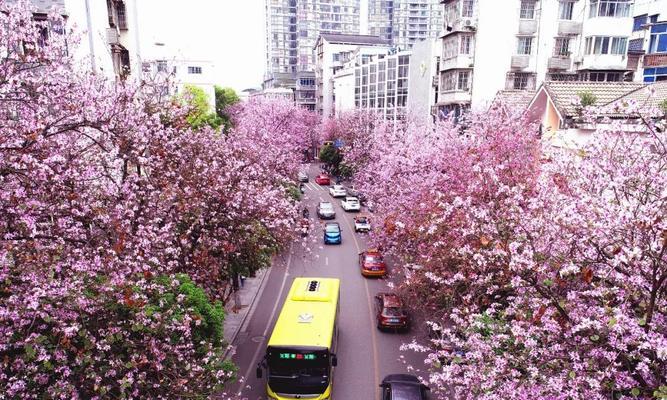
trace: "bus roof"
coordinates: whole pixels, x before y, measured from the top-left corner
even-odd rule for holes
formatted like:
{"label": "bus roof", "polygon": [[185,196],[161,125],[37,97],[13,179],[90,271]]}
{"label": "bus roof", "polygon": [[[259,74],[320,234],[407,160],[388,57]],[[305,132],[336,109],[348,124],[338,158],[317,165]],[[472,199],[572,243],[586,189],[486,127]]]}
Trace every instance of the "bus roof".
{"label": "bus roof", "polygon": [[339,295],[340,280],[333,278],[295,278],[279,316],[267,346],[309,346],[331,348],[335,320]]}

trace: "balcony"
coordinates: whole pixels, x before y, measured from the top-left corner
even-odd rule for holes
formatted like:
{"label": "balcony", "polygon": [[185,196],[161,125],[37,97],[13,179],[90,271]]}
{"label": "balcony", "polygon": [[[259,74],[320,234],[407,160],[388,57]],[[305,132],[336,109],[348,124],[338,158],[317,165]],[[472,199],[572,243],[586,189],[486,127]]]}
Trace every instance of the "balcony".
{"label": "balcony", "polygon": [[521,35],[531,35],[537,32],[537,21],[535,20],[520,20],[519,23],[519,32],[517,32]]}
{"label": "balcony", "polygon": [[582,34],[582,23],[575,21],[563,20],[565,21],[559,21],[558,28],[558,35],[564,36],[577,35]]}
{"label": "balcony", "polygon": [[655,54],[648,54],[644,55],[643,63],[645,67],[654,67],[667,66],[667,53],[659,53]]}
{"label": "balcony", "polygon": [[438,96],[438,105],[458,104],[465,103],[471,103],[471,91],[449,91],[443,92],[441,91]]}
{"label": "balcony", "polygon": [[550,69],[563,70],[569,70],[570,68],[571,62],[571,58],[567,56],[553,56],[548,59],[548,68]]}
{"label": "balcony", "polygon": [[440,71],[444,71],[452,69],[461,69],[470,68],[474,65],[472,56],[465,54],[460,54],[456,56],[448,58],[441,58],[440,65]]}
{"label": "balcony", "polygon": [[530,62],[530,55],[513,55],[511,59],[511,68],[514,69],[524,69],[528,67]]}

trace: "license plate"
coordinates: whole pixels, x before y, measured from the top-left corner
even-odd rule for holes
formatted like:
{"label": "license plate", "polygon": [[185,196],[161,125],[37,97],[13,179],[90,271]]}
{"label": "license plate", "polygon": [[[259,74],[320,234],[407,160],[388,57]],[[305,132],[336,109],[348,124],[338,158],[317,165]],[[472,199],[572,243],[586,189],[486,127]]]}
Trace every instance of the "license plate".
{"label": "license plate", "polygon": [[399,321],[399,319],[393,318],[389,319],[389,322],[392,323],[398,323]]}

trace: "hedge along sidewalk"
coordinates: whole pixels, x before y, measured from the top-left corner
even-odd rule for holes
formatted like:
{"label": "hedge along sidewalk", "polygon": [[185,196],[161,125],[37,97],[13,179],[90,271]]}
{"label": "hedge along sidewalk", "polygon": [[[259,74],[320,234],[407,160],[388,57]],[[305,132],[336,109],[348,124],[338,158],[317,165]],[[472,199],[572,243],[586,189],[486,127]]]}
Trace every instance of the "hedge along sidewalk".
{"label": "hedge along sidewalk", "polygon": [[[223,336],[228,344],[224,354],[224,358],[230,358],[234,353],[235,348],[233,344],[246,320],[251,313],[257,299],[263,290],[266,281],[266,277],[269,273],[271,267],[258,270],[254,278],[249,277],[245,279],[243,287],[239,287],[238,291],[231,296],[225,307],[225,318],[223,324]],[[271,263],[273,265],[276,260],[274,258]]]}

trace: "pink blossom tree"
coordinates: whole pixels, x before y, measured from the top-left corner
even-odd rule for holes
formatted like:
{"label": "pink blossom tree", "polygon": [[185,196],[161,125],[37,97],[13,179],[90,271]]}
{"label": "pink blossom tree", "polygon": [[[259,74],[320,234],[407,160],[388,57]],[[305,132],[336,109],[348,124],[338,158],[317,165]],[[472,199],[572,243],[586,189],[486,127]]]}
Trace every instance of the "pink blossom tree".
{"label": "pink blossom tree", "polygon": [[[248,107],[237,129],[224,136],[207,128],[192,132],[187,123],[189,109],[178,102],[157,97],[150,82],[110,82],[97,75],[78,70],[70,55],[75,39],[52,28],[65,25],[57,14],[44,22],[34,22],[29,5],[22,1],[15,5],[0,3],[0,288],[0,385],[11,398],[93,398],[129,396],[147,398],[205,396],[218,391],[233,375],[233,367],[222,360],[224,342],[220,332],[224,314],[221,302],[232,275],[268,265],[271,254],[292,239],[297,208],[286,187],[292,181],[305,127],[314,128],[315,117],[293,107],[268,102],[252,106],[255,113],[268,116],[263,126],[253,125]],[[282,129],[270,122],[269,111],[277,108],[292,116]]]}
{"label": "pink blossom tree", "polygon": [[[536,127],[505,108],[482,115],[472,115],[463,130],[447,121],[433,127],[407,121],[396,128],[391,122],[377,125],[370,133],[360,125],[354,135],[367,145],[346,148],[346,160],[357,165],[356,181],[375,203],[384,227],[373,239],[403,263],[419,264],[421,268],[402,288],[416,307],[428,311],[430,327],[440,331],[431,342],[406,345],[426,354],[431,386],[441,397],[545,399],[632,397],[648,398],[665,396],[667,369],[667,330],[666,309],[667,265],[665,231],[666,135],[647,117],[645,133],[628,135],[618,126],[596,133],[592,145],[578,153],[558,151],[540,143]],[[635,116],[638,107],[626,107]]]}

